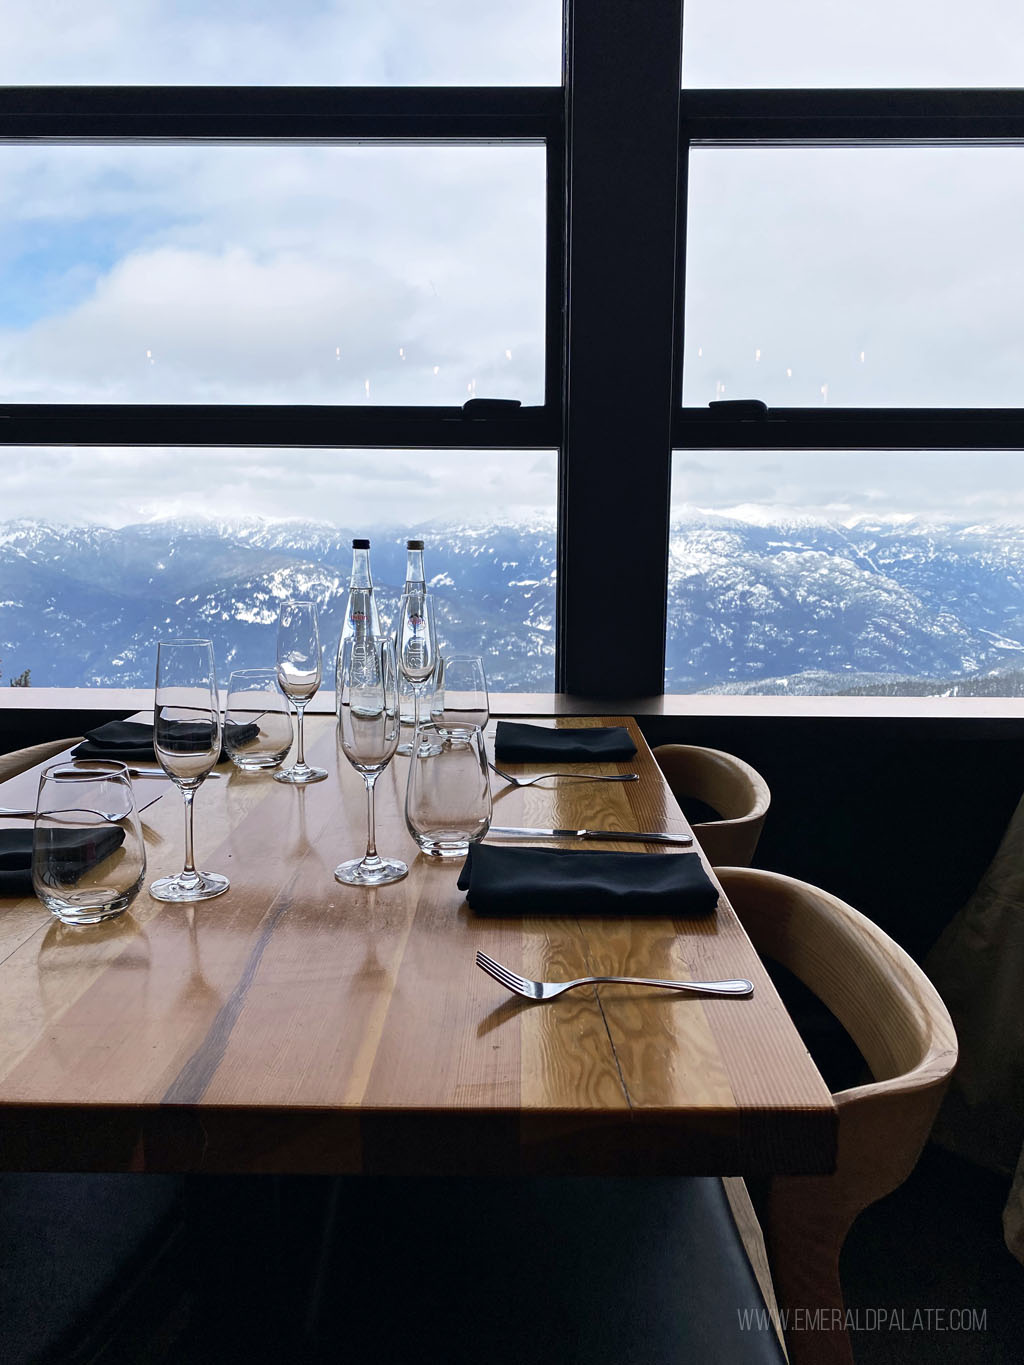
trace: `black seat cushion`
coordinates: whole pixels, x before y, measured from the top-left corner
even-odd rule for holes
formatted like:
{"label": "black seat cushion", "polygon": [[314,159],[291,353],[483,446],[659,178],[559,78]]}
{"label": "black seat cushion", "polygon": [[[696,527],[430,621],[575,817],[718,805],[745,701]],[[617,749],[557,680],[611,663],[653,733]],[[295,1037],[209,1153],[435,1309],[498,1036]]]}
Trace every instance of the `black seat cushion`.
{"label": "black seat cushion", "polygon": [[159,1175],[0,1173],[0,1355],[5,1365],[20,1365],[47,1360],[70,1360],[144,1266],[147,1257],[165,1241],[179,1214],[181,1183],[176,1177]]}
{"label": "black seat cushion", "polygon": [[676,1365],[684,1361],[745,1365],[784,1360],[719,1179],[534,1178],[517,1181],[360,1179],[343,1180],[315,1326],[322,1360],[346,1358],[379,1362],[443,1359],[447,1365],[512,1365],[583,1361],[611,1365]]}

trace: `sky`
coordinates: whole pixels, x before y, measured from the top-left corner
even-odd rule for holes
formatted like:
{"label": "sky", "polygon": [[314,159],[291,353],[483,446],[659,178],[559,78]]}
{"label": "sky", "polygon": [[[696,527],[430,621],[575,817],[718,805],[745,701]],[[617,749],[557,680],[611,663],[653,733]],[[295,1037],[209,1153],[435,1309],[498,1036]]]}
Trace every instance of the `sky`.
{"label": "sky", "polygon": [[[80,147],[0,146],[0,400],[16,402],[461,403],[473,395],[543,399],[544,155],[539,147]],[[759,397],[774,405],[1017,405],[1024,366],[1024,289],[1018,227],[1024,219],[1024,147],[989,148],[695,149],[690,160],[684,401],[699,406],[717,397]],[[0,0],[0,83],[558,84],[561,7],[557,0],[298,0],[287,6],[268,0]],[[180,514],[187,507],[367,524],[555,516],[555,456],[540,452],[7,450],[0,518],[38,515],[41,478],[50,519],[118,524]],[[1012,84],[1024,69],[1024,10],[1003,0],[887,0],[687,0],[683,79],[687,85]],[[1024,520],[1015,454],[678,453],[674,465],[673,503],[720,509],[772,504],[830,517],[917,515]]]}

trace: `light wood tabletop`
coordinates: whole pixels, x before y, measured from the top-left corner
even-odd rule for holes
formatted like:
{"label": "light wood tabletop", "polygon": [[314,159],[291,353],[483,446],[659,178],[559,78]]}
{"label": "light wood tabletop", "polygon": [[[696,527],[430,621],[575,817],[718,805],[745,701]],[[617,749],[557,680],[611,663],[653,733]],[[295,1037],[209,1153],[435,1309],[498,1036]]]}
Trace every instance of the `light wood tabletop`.
{"label": "light wood tabletop", "polygon": [[[327,781],[298,790],[222,764],[195,797],[196,865],[231,877],[229,893],[192,906],[158,903],[144,890],[124,916],[92,928],[61,926],[33,899],[0,901],[0,1167],[8,1169],[471,1174],[560,1173],[824,1173],[834,1167],[836,1109],[729,903],[703,918],[478,918],[455,886],[460,867],[419,856],[402,816],[408,759],[396,758],[377,783],[377,849],[410,863],[407,879],[367,891],[337,884],[332,868],[365,848],[364,782],[338,750],[331,717],[307,720],[307,758],[330,769]],[[686,830],[687,825],[633,719],[595,718],[544,724],[627,724],[637,745],[636,759],[585,771],[640,773],[637,783],[564,783],[514,790],[493,777],[494,824]],[[524,975],[548,979],[612,973],[680,979],[749,977],[756,986],[751,999],[711,999],[621,985],[586,986],[543,1005],[513,997],[474,965],[477,948]],[[181,867],[185,824],[180,792],[170,783],[143,816],[150,880]],[[27,772],[2,785],[5,805],[32,804],[36,778]],[[135,783],[140,805],[157,795],[156,780]]]}

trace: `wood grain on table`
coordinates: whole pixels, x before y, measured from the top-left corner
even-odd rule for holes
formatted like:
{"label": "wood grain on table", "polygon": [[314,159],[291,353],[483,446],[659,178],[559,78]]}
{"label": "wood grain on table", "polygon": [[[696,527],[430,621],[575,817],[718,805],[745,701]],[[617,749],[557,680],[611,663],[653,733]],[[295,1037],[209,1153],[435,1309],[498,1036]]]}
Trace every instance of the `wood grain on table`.
{"label": "wood grain on table", "polygon": [[[419,856],[402,816],[408,759],[396,758],[376,784],[377,847],[411,866],[404,881],[371,890],[342,886],[332,878],[335,864],[364,850],[366,806],[362,779],[338,751],[330,717],[307,718],[307,757],[332,773],[326,782],[298,789],[224,767],[228,780],[203,783],[196,800],[196,865],[230,875],[229,893],[193,906],[158,904],[144,890],[123,917],[92,928],[60,926],[34,899],[0,902],[0,1168],[423,1173],[609,1172],[742,1174],[828,1171],[834,1163],[835,1113],[831,1098],[729,905],[700,919],[477,919],[454,884],[460,867]],[[563,765],[567,771],[640,772],[637,784],[563,783],[517,790],[492,777],[496,825],[688,829],[634,721],[612,716],[565,724],[627,724],[639,750],[630,764]],[[750,977],[754,998],[716,1000],[616,985],[580,989],[542,1006],[512,997],[474,965],[477,948],[526,975],[550,979],[606,972],[663,977]],[[150,880],[181,867],[185,821],[180,794],[172,784],[143,817]]]}

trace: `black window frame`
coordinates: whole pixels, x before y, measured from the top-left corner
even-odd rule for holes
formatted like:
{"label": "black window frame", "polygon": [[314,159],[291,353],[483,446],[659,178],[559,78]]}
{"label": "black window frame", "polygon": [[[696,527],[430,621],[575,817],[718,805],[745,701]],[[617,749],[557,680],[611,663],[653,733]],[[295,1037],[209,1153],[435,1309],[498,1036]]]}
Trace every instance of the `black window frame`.
{"label": "black window frame", "polygon": [[681,87],[684,0],[565,0],[564,80],[562,87],[286,87],[25,87],[0,89],[0,141],[359,143],[528,141],[544,143],[547,159],[547,248],[545,402],[513,411],[395,406],[0,405],[0,445],[195,445],[541,449],[559,450],[556,691],[628,701],[663,693],[672,455],[675,449],[1024,449],[1024,409],[772,409],[754,418],[726,408],[686,408],[682,403],[685,236],[688,150],[693,145],[983,145],[1024,142],[1024,90],[698,90]]}
{"label": "black window frame", "polygon": [[[827,89],[786,90],[752,89],[721,90],[683,89],[681,107],[681,155],[685,163],[691,147],[773,147],[988,146],[1024,144],[1024,89]],[[682,404],[682,349],[674,380],[672,450],[964,450],[1024,449],[1024,408],[767,407],[764,411],[743,412],[731,401],[699,408]],[[686,204],[684,189],[679,203],[679,277],[677,295],[677,332],[682,348],[685,312],[685,238]],[[736,398],[759,400],[761,395],[751,391]]]}

